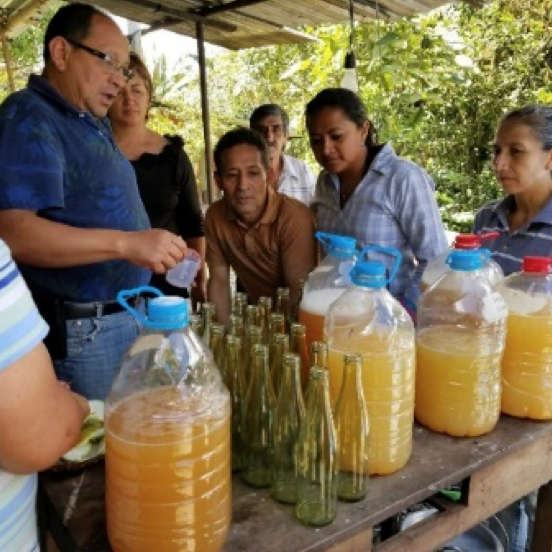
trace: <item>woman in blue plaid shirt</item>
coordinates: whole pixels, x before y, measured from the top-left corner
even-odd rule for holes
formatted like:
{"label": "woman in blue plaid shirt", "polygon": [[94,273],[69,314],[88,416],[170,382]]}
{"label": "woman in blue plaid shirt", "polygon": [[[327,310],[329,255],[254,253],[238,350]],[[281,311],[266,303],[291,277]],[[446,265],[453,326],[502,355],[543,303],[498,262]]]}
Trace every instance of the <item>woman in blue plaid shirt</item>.
{"label": "woman in blue plaid shirt", "polygon": [[[434,183],[426,171],[414,163],[397,156],[390,143],[377,144],[375,128],[367,117],[365,106],[356,94],[344,88],[330,88],[319,92],[306,106],[306,122],[313,153],[323,169],[319,175],[312,205],[317,219],[318,230],[355,237],[360,248],[370,244],[396,248],[403,254],[403,260],[396,277],[389,286],[390,292],[410,310],[414,310],[419,294],[420,278],[427,263],[448,248],[445,232],[434,194]],[[383,255],[380,260],[389,266],[392,260]]]}

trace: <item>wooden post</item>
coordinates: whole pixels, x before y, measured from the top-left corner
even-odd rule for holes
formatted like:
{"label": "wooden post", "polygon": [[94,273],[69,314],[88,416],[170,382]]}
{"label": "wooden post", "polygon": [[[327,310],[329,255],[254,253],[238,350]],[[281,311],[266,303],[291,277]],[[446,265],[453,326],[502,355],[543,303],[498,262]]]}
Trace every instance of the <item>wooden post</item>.
{"label": "wooden post", "polygon": [[213,185],[212,178],[213,172],[211,151],[210,118],[207,86],[206,63],[204,43],[203,24],[200,22],[196,22],[196,35],[200,76],[200,82],[201,100],[204,140],[205,152],[205,161],[206,185],[208,202],[210,205],[213,201]]}

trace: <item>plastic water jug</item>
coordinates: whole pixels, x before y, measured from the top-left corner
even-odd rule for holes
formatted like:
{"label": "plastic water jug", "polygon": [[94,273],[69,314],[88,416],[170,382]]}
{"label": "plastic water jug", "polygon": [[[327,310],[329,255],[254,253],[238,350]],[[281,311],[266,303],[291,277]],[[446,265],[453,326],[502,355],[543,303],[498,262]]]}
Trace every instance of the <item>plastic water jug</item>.
{"label": "plastic water jug", "polygon": [[[178,297],[164,297],[156,288],[145,287],[118,293],[118,300],[145,326],[124,358],[121,370],[114,381],[106,405],[106,511],[108,536],[113,552],[175,552],[197,550],[204,552],[218,552],[223,545],[231,518],[230,405],[229,395],[211,354],[202,341],[188,326],[188,308],[185,299]],[[128,305],[128,299],[145,291],[159,296],[147,303],[147,317]]]}
{"label": "plastic water jug", "polygon": [[307,345],[308,350],[313,342],[323,340],[324,317],[329,307],[351,284],[350,273],[356,261],[358,253],[356,249],[356,239],[351,237],[318,232],[315,235],[327,251],[327,255],[323,260],[309,275],[303,288],[302,298],[299,308],[299,321],[305,324]]}
{"label": "plastic water jug", "polygon": [[507,277],[499,288],[509,310],[506,343],[502,364],[502,411],[510,415],[540,420],[552,418],[552,289],[551,258],[525,257],[521,273],[514,273]]}
{"label": "plastic water jug", "polygon": [[[367,407],[371,433],[369,468],[371,474],[387,474],[395,472],[406,464],[411,454],[414,411],[415,373],[415,340],[413,322],[404,307],[387,291],[386,286],[395,277],[402,257],[398,250],[368,245],[363,251],[351,274],[352,284],[330,307],[327,313],[324,331],[329,350],[328,363],[331,397],[335,406],[342,386],[345,357],[346,353],[359,353],[362,357],[362,385]],[[382,263],[362,259],[372,251],[389,254],[396,258],[390,275],[386,279],[386,266]]]}
{"label": "plastic water jug", "polygon": [[[432,285],[444,274],[450,270],[450,266],[446,262],[449,254],[453,250],[476,250],[480,249],[483,241],[496,238],[498,235],[497,231],[479,234],[458,234],[451,248],[428,262],[422,276],[421,283],[421,291],[423,292]],[[496,286],[503,280],[504,276],[502,269],[492,258],[488,258],[482,269],[482,274],[487,277],[491,284]]]}
{"label": "plastic water jug", "polygon": [[505,342],[507,309],[502,297],[483,275],[483,268],[490,255],[490,251],[481,249],[473,251],[452,251],[446,260],[452,269],[422,295],[418,308],[416,400],[416,418],[422,424],[433,430],[455,436],[478,436],[491,431],[498,420],[500,409],[500,364]]}

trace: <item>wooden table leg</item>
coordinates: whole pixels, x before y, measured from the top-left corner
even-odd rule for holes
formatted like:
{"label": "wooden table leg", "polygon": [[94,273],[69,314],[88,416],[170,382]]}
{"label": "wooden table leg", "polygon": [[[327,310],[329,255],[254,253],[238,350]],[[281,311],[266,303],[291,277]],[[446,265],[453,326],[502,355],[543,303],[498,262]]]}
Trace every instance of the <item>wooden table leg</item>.
{"label": "wooden table leg", "polygon": [[537,503],[531,548],[531,552],[552,552],[552,481],[551,481],[539,488]]}

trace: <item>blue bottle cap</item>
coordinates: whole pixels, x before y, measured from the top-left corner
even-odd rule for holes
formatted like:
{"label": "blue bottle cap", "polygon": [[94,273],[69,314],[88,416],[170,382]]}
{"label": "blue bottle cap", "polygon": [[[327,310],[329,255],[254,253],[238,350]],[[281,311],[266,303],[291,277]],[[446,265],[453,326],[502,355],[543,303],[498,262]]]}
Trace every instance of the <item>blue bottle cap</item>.
{"label": "blue bottle cap", "polygon": [[148,315],[146,325],[152,328],[164,330],[180,329],[188,325],[189,319],[188,304],[184,298],[175,296],[165,296],[152,299],[148,302]]}
{"label": "blue bottle cap", "polygon": [[387,281],[385,277],[386,273],[386,268],[384,264],[376,261],[361,261],[356,263],[351,272],[351,280],[356,285],[369,288],[380,288],[385,287]]}
{"label": "blue bottle cap", "polygon": [[473,271],[481,268],[488,259],[488,250],[481,249],[479,250],[454,250],[450,252],[446,260],[446,262],[452,270],[465,271]]}
{"label": "blue bottle cap", "polygon": [[332,234],[323,232],[316,232],[315,236],[325,247],[329,255],[339,258],[347,258],[359,255],[356,249],[356,239],[352,237]]}

